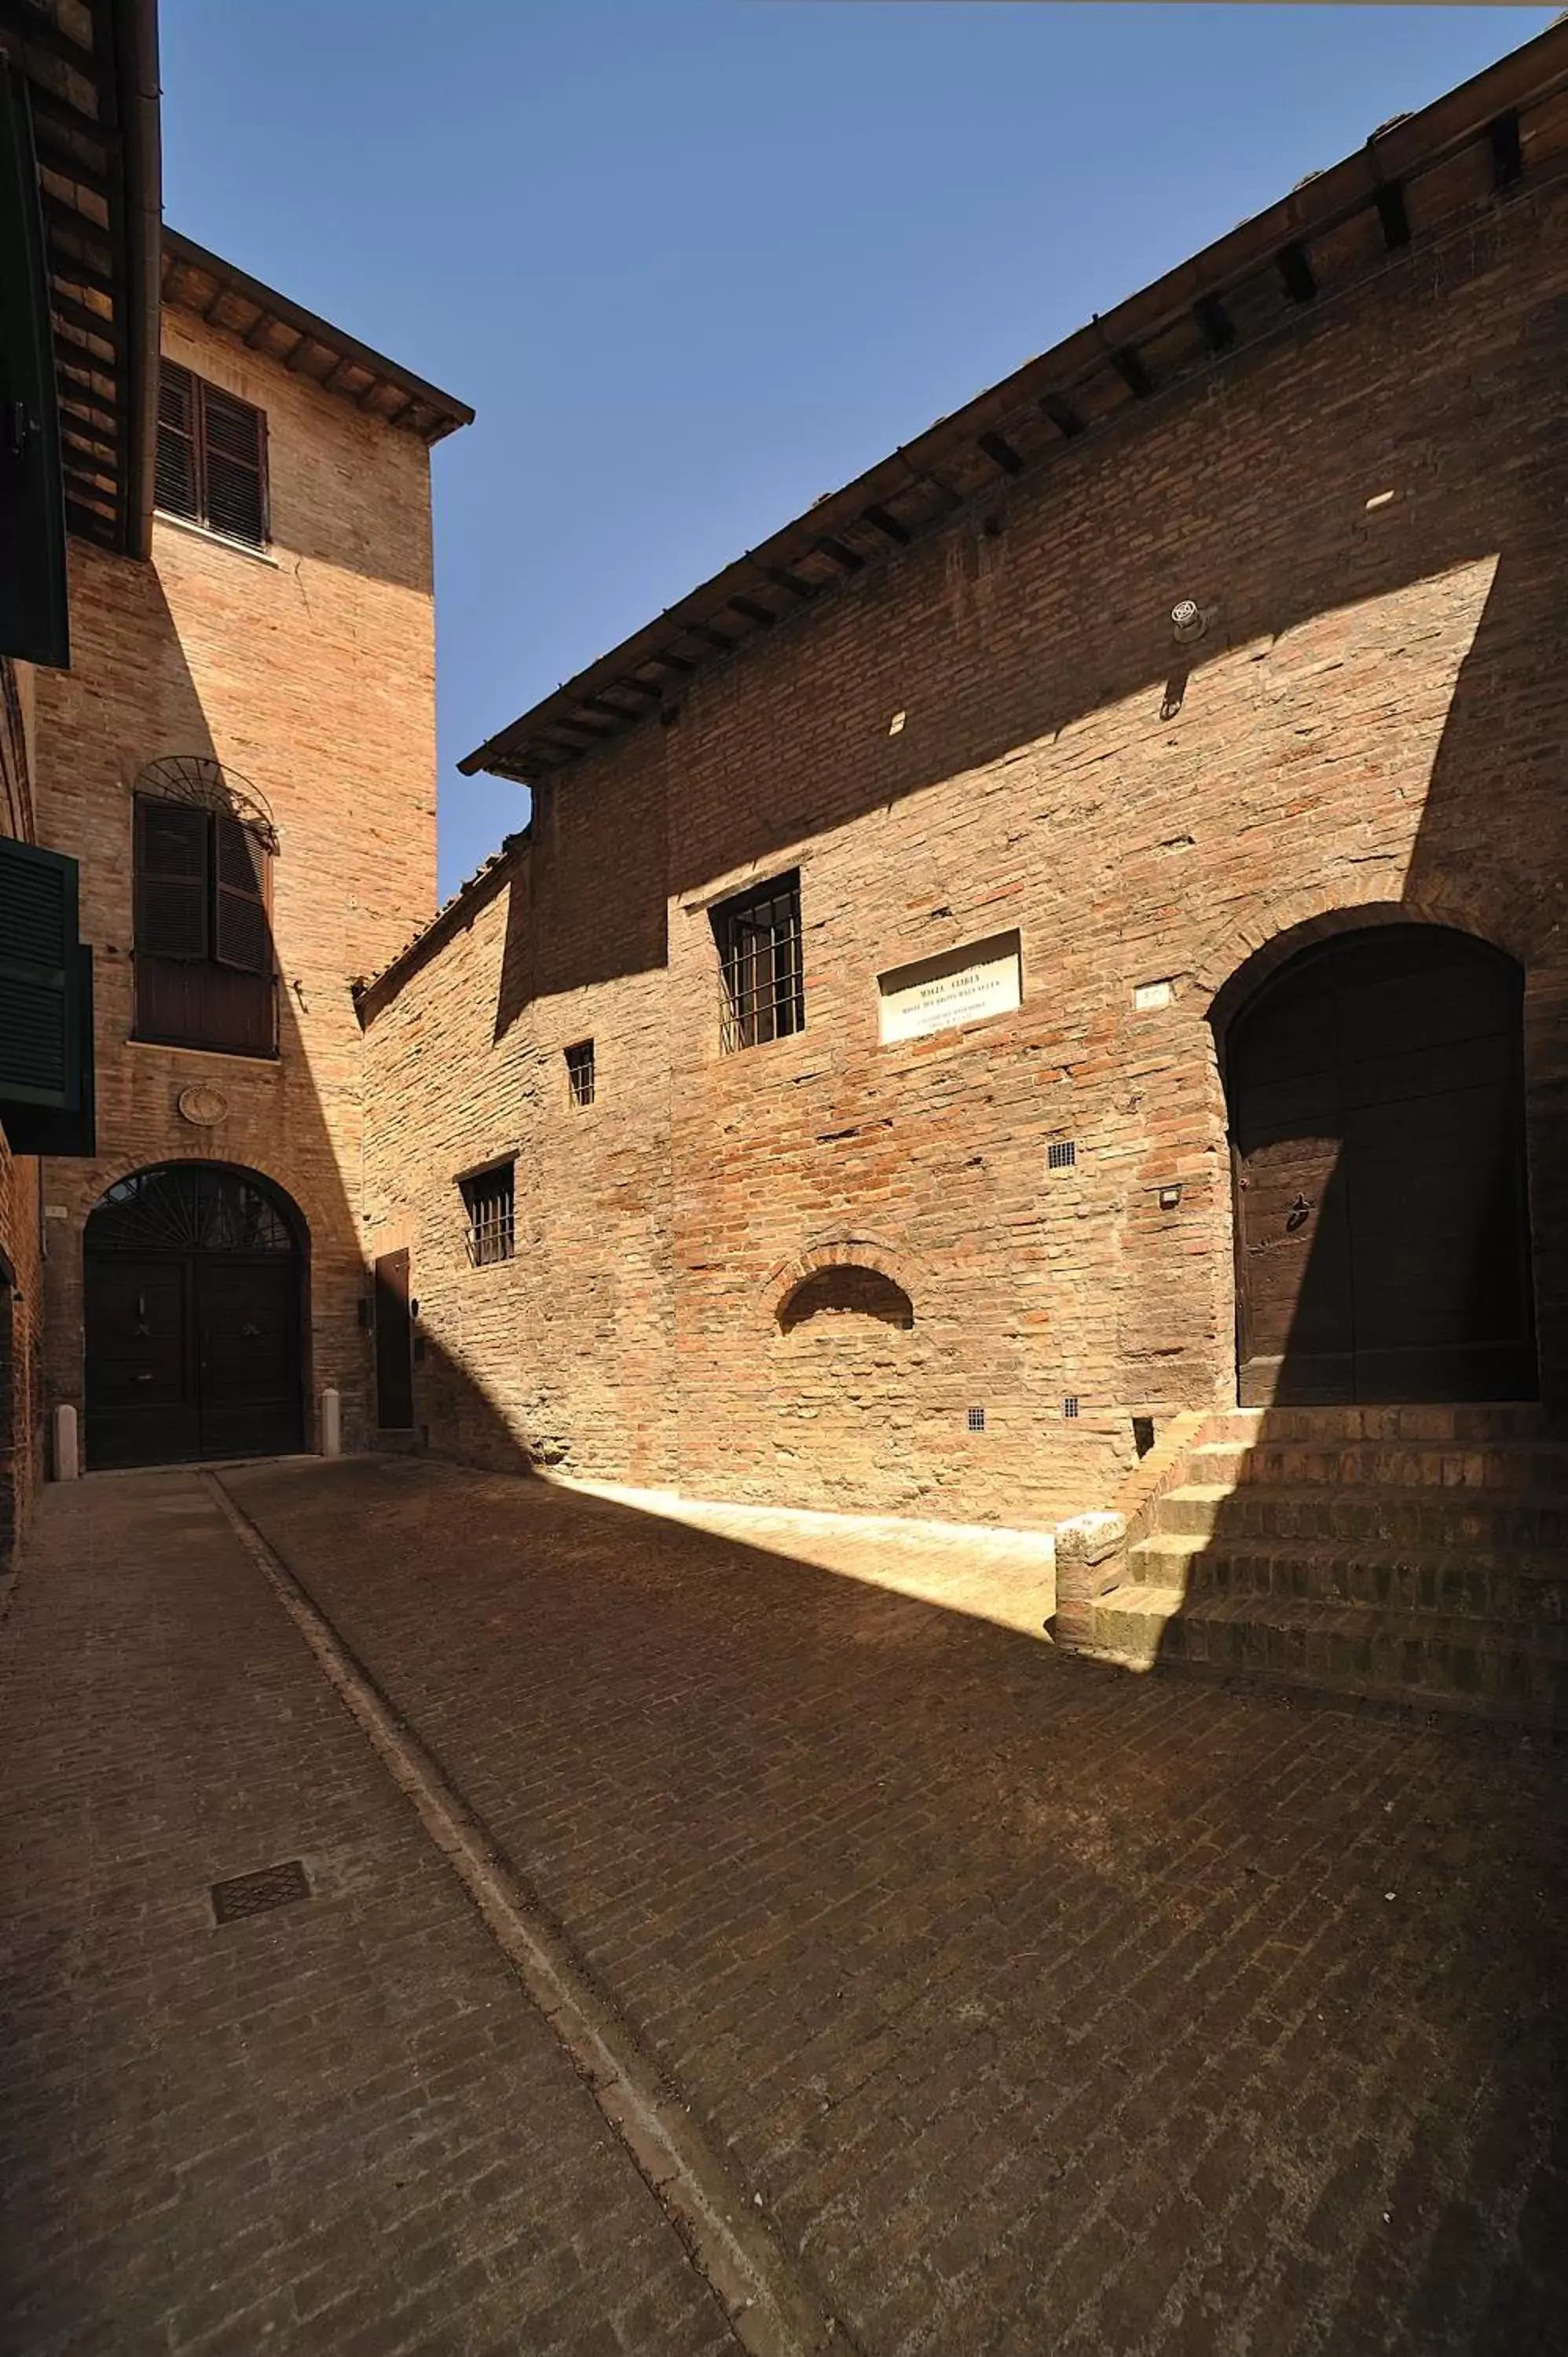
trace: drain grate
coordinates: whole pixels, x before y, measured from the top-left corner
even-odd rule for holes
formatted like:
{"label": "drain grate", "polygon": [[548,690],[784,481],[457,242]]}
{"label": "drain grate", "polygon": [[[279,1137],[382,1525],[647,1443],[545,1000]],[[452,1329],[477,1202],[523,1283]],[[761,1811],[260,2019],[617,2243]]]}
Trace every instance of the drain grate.
{"label": "drain grate", "polygon": [[310,1897],[310,1888],[302,1861],[295,1859],[216,1883],[210,1888],[214,1920],[219,1924],[242,1920]]}

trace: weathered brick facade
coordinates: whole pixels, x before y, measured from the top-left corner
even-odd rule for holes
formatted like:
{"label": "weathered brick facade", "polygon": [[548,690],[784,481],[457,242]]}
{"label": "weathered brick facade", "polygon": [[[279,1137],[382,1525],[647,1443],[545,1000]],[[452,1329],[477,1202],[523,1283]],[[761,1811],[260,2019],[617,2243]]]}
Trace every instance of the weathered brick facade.
{"label": "weathered brick facade", "polygon": [[[1527,183],[1498,195],[1472,154],[1438,165],[1409,198],[1413,242],[1386,255],[1330,227],[1313,249],[1318,298],[1172,391],[1064,448],[668,693],[664,710],[540,784],[532,830],[366,996],[367,1206],[374,1249],[410,1244],[424,1339],[416,1414],[433,1447],[490,1458],[529,1451],[585,1473],[736,1498],[1041,1522],[1102,1502],[1134,1458],[1133,1414],[1235,1397],[1230,1172],[1217,1026],[1270,965],[1324,929],[1416,918],[1482,935],[1522,963],[1538,1327],[1546,1397],[1568,1394],[1568,958],[1559,927],[1568,855],[1559,686],[1568,620],[1562,587],[1568,239],[1562,101],[1533,120]],[[713,902],[797,866],[801,877],[807,1023],[798,1036],[722,1056]],[[878,1042],[879,974],[1016,928],[1024,995],[1018,1011],[890,1047]],[[500,1267],[467,1265],[458,1173],[516,1154],[518,1254]],[[848,1311],[779,1318],[802,1276],[846,1262],[884,1273],[913,1303],[913,1327]],[[597,1102],[571,1103],[563,1049],[595,1039]],[[1211,617],[1196,648],[1173,645],[1171,608],[1190,597]],[[1049,1143],[1071,1139],[1077,1162],[1049,1169]]]}
{"label": "weathered brick facade", "polygon": [[[40,1178],[38,1157],[13,1154],[0,1128],[0,1567],[5,1564],[28,1516],[42,1473],[42,1287]],[[32,792],[33,673],[27,664],[0,661],[0,835],[23,842],[35,840]]]}
{"label": "weathered brick facade", "polygon": [[[402,943],[435,906],[434,661],[428,447],[416,433],[395,428],[194,314],[165,305],[164,354],[266,413],[272,545],[259,554],[160,517],[148,565],[72,542],[72,669],[38,680],[38,794],[40,839],[81,861],[82,936],[93,945],[96,974],[98,1158],[46,1165],[49,1400],[81,1403],[83,1384],[82,1228],[91,1206],[113,1181],[149,1164],[187,1157],[243,1166],[276,1181],[299,1209],[309,1233],[308,1399],[338,1386],[350,1443],[365,1437],[368,1358],[358,1213],[361,1142],[360,1039],[349,985]],[[210,756],[261,793],[277,826],[272,916],[279,974],[279,1052],[274,1061],[134,1042],[133,1033],[132,794],[138,772],[163,756]],[[220,1116],[198,1125],[179,1112],[180,1096],[204,1087]]]}

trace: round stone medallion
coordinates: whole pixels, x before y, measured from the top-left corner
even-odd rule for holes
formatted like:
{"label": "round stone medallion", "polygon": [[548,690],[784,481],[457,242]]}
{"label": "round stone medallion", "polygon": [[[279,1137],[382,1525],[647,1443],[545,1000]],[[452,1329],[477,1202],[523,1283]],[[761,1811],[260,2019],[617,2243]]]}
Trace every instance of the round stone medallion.
{"label": "round stone medallion", "polygon": [[228,1112],[228,1102],[220,1092],[209,1084],[198,1083],[182,1089],[177,1099],[177,1111],[188,1123],[199,1127],[213,1127],[221,1123]]}

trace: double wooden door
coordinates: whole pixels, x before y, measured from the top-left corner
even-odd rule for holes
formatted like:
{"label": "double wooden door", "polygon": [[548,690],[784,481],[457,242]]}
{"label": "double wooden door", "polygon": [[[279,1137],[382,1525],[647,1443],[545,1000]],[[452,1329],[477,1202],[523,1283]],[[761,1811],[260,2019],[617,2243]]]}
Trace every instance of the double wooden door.
{"label": "double wooden door", "polygon": [[294,1241],[275,1205],[238,1174],[207,1166],[172,1166],[120,1183],[88,1222],[85,1262],[87,1463],[97,1468],[287,1452],[302,1448],[301,1268]]}
{"label": "double wooden door", "polygon": [[1532,1397],[1536,1390],[1523,1125],[1521,976],[1516,965],[1470,938],[1438,928],[1395,926],[1342,936],[1305,952],[1283,970],[1233,1024],[1226,1044],[1236,1201],[1240,1403],[1474,1400]]}

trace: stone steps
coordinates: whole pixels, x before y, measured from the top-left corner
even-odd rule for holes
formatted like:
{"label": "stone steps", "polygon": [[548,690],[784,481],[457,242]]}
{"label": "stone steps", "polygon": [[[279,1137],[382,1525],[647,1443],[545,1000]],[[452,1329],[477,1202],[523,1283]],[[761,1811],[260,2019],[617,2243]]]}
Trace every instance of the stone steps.
{"label": "stone steps", "polygon": [[1434,1709],[1442,1707],[1550,1727],[1568,1720],[1568,1627],[1506,1623],[1441,1612],[1385,1611],[1271,1597],[1260,1611],[1253,1598],[1184,1595],[1180,1589],[1128,1584],[1101,1602],[1094,1652],[1139,1667],[1166,1667]]}
{"label": "stone steps", "polygon": [[1206,1419],[1172,1486],[1155,1495],[1138,1535],[1101,1572],[1074,1640],[1079,1650],[1142,1667],[1160,1666],[1545,1724],[1568,1723],[1568,1444],[1553,1436],[1539,1405],[1507,1404],[1228,1410]]}
{"label": "stone steps", "polygon": [[1511,1439],[1470,1447],[1455,1444],[1354,1440],[1320,1442],[1220,1440],[1202,1442],[1187,1456],[1187,1469],[1197,1486],[1272,1484],[1291,1487],[1381,1487],[1453,1491],[1491,1491],[1568,1493],[1568,1447],[1542,1440]]}
{"label": "stone steps", "polygon": [[1432,1612],[1568,1626],[1568,1558],[1559,1553],[1523,1554],[1511,1551],[1417,1549],[1368,1555],[1330,1544],[1217,1542],[1198,1535],[1160,1532],[1129,1549],[1129,1573],[1133,1583],[1193,1597],[1277,1598],[1343,1607],[1360,1606],[1381,1610]]}
{"label": "stone steps", "polygon": [[1167,1491],[1159,1503],[1162,1530],[1229,1541],[1241,1537],[1279,1542],[1331,1543],[1365,1549],[1478,1545],[1489,1550],[1568,1547],[1568,1492],[1541,1494],[1477,1490],[1456,1492],[1437,1486],[1290,1486],[1251,1482],[1234,1485],[1187,1483]]}
{"label": "stone steps", "polygon": [[1538,1403],[1459,1405],[1276,1407],[1218,1410],[1206,1422],[1202,1438],[1210,1441],[1230,1440],[1249,1445],[1299,1441],[1316,1446],[1359,1441],[1457,1445],[1469,1448],[1507,1441],[1550,1437],[1551,1427],[1546,1410]]}

